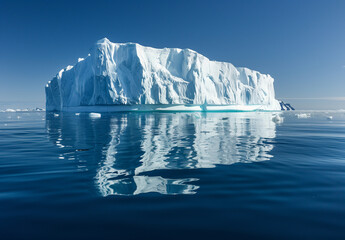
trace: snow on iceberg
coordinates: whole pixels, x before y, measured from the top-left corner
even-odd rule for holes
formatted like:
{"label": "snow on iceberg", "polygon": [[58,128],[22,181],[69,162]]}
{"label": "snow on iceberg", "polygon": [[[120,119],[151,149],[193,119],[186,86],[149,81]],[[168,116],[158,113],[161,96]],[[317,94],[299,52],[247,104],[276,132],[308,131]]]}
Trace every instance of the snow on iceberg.
{"label": "snow on iceberg", "polygon": [[275,99],[275,95],[273,83],[274,79],[269,75],[245,68],[236,68],[231,63],[212,61],[200,54],[190,49],[167,48],[159,49],[145,47],[135,43],[113,43],[105,38],[98,41],[93,47],[90,54],[83,60],[79,59],[75,66],[69,66],[58,73],[46,86],[46,110],[51,111],[84,111],[88,112],[123,111],[134,110],[145,111],[177,111],[181,110],[194,111],[242,111],[265,110],[280,110],[279,102]]}

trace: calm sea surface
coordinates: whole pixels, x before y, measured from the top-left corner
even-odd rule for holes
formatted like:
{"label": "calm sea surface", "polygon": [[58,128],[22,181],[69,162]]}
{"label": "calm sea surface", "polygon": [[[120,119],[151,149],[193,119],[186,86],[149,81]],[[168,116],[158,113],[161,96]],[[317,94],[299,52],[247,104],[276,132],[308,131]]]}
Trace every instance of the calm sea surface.
{"label": "calm sea surface", "polygon": [[92,118],[87,114],[60,114],[33,112],[20,113],[0,113],[0,239],[259,239],[345,239],[345,112],[310,112],[310,118],[297,118],[297,112],[283,113],[284,123],[272,122],[272,113],[122,113],[104,114],[99,118]]}

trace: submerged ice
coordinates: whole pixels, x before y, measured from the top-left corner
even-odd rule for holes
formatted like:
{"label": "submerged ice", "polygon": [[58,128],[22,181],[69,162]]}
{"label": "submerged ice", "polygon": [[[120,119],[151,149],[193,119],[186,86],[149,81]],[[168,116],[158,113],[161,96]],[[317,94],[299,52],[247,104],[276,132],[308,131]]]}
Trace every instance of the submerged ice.
{"label": "submerged ice", "polygon": [[[167,48],[159,49],[145,47],[135,43],[113,43],[105,38],[98,41],[92,48],[90,53],[85,59],[79,58],[75,66],[69,66],[58,73],[46,86],[46,110],[67,111],[90,107],[97,108],[103,106],[103,111],[110,111],[115,109],[104,108],[104,106],[154,106],[158,105],[191,106],[200,106],[189,110],[210,110],[208,106],[238,106],[227,110],[280,110],[279,102],[275,99],[275,95],[273,83],[274,79],[269,75],[245,68],[236,68],[231,63],[212,61],[200,54],[190,49]],[[212,110],[221,110],[216,107]]]}

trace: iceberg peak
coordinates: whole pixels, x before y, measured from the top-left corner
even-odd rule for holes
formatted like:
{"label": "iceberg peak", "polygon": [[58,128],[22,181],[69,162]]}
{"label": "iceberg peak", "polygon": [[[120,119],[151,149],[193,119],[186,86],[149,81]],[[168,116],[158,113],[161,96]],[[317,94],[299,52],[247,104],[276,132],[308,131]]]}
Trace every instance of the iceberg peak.
{"label": "iceberg peak", "polygon": [[111,43],[108,38],[105,37],[101,39],[96,42],[98,44],[110,44]]}
{"label": "iceberg peak", "polygon": [[78,108],[101,108],[106,106],[108,111],[113,111],[115,106],[122,106],[118,109],[124,109],[124,106],[130,106],[134,109],[139,109],[138,106],[164,106],[164,108],[171,105],[194,106],[196,110],[206,111],[217,106],[226,106],[226,109],[253,110],[280,110],[279,102],[275,98],[273,83],[274,79],[269,75],[245,68],[236,68],[231,63],[212,61],[206,57],[190,49],[168,48],[158,49],[150,47],[146,47],[136,43],[112,43],[106,37],[96,42],[89,55],[83,60],[79,59],[75,66],[69,66],[61,71],[46,87],[46,102],[47,110],[67,111]]}

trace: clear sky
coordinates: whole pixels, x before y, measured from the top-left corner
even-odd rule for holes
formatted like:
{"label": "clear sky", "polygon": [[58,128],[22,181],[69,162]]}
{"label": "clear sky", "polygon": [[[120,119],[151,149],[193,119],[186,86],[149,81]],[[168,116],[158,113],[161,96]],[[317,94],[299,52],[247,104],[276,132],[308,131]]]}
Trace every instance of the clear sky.
{"label": "clear sky", "polygon": [[129,0],[115,1],[34,1],[6,1],[0,0],[0,101],[45,101],[44,85],[61,69],[69,65],[74,65],[79,57],[86,57],[94,42],[101,38],[106,37],[113,42],[136,42],[143,45],[160,48],[167,47],[190,48],[213,60],[232,62],[236,66],[243,66],[269,74],[275,78],[276,95],[278,99],[287,99],[291,102],[306,98],[322,100],[331,98],[335,101],[345,102],[345,1],[290,0],[252,1],[241,0],[207,1],[178,1],[133,1]]}

